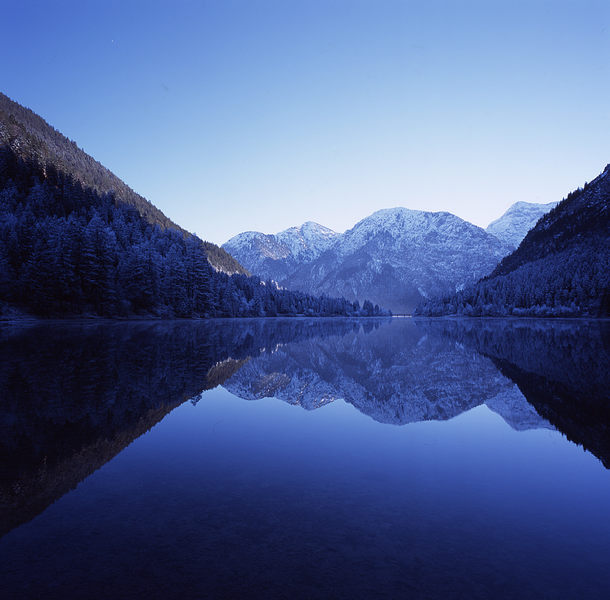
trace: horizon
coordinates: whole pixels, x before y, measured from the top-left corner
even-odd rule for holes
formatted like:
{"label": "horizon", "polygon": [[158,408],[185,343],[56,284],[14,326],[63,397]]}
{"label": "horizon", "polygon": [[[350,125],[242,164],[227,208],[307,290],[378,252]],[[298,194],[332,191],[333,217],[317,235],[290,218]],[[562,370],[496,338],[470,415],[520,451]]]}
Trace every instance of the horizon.
{"label": "horizon", "polygon": [[27,1],[6,9],[12,26],[0,43],[13,58],[4,65],[3,93],[37,113],[184,228],[220,245],[243,230],[275,233],[311,220],[340,233],[379,209],[394,207],[450,213],[484,228],[518,201],[546,204],[557,201],[596,176],[608,162],[610,143],[605,134],[610,123],[609,33],[603,24],[610,15],[610,6],[603,2],[468,3],[436,2],[424,7],[412,3],[324,2],[292,3],[288,6],[271,2],[179,3],[151,2],[143,12],[137,3],[78,3],[66,0],[49,15]]}

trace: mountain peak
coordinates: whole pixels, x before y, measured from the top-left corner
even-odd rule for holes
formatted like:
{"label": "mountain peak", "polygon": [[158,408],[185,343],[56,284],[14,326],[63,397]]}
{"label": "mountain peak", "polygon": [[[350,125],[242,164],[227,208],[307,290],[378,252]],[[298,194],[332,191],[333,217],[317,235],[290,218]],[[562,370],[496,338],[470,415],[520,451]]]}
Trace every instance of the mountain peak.
{"label": "mountain peak", "polygon": [[541,217],[555,207],[559,203],[555,202],[543,204],[533,203],[522,201],[518,201],[510,206],[502,216],[488,225],[486,231],[508,244],[514,249],[518,246],[526,235],[536,224]]}
{"label": "mountain peak", "polygon": [[312,261],[332,246],[340,234],[313,221],[308,221],[299,226],[291,227],[275,234],[264,234],[260,232],[252,231],[241,233],[233,237],[224,244],[223,248],[238,260],[242,260],[250,266],[250,271],[265,279],[282,280],[290,270],[300,263]]}
{"label": "mountain peak", "polygon": [[300,229],[303,230],[310,229],[308,230],[313,230],[332,231],[332,230],[316,222],[312,221],[306,221],[301,225]]}
{"label": "mountain peak", "polygon": [[380,209],[374,212],[360,221],[360,222],[368,220],[377,220],[403,218],[420,216],[424,214],[424,211],[417,210],[399,206],[395,207]]}
{"label": "mountain peak", "polygon": [[[416,242],[424,247],[435,243],[433,238],[436,234],[453,238],[457,241],[464,236],[476,235],[482,238],[486,237],[485,232],[480,228],[449,212],[432,212],[410,209],[402,207],[395,207],[377,211],[357,223],[352,229],[345,232],[342,243],[343,251],[349,254],[352,246],[361,246],[377,236],[391,237],[396,240]],[[346,240],[351,240],[348,244]]]}
{"label": "mountain peak", "polygon": [[448,220],[460,222],[465,222],[464,220],[450,212],[444,211],[427,211],[402,207],[392,207],[378,210],[361,220],[355,227],[362,223],[367,222],[389,223],[394,222],[398,223],[402,222],[409,225],[418,221],[425,223],[437,222],[441,220]]}
{"label": "mountain peak", "polygon": [[293,226],[275,234],[277,237],[285,234],[289,235],[293,235],[297,233],[303,235],[338,235],[338,233],[329,228],[328,228],[313,221],[306,221],[300,226]]}

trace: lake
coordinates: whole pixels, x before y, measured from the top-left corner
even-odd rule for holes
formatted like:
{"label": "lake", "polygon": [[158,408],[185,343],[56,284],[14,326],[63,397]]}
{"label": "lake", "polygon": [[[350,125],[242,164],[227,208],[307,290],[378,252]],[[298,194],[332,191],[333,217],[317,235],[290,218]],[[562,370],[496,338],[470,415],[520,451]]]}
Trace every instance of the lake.
{"label": "lake", "polygon": [[610,323],[605,321],[466,319],[296,319],[154,322],[84,322],[0,325],[0,580],[5,598],[610,598]]}

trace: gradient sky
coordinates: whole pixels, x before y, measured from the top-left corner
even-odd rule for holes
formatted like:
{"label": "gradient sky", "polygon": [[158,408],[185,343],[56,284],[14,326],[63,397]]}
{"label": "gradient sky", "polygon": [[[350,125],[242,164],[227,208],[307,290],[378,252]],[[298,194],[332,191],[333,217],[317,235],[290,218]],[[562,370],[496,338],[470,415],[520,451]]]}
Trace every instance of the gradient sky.
{"label": "gradient sky", "polygon": [[39,114],[184,227],[218,244],[244,229],[274,232],[311,219],[341,232],[377,209],[396,206],[449,211],[484,227],[517,200],[549,203],[596,176],[610,160],[610,1],[419,2],[306,0],[302,1],[71,1],[0,0],[2,18],[0,90]]}

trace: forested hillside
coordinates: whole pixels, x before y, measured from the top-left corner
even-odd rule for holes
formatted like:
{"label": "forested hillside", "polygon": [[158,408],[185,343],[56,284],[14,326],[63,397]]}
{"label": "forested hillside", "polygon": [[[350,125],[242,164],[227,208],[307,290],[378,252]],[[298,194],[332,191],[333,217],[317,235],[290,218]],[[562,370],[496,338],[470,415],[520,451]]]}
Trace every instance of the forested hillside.
{"label": "forested hillside", "polygon": [[[86,314],[108,316],[151,315],[165,317],[217,317],[295,315],[373,315],[382,312],[369,302],[363,306],[341,299],[318,298],[299,292],[291,292],[242,273],[230,275],[213,267],[209,262],[224,263],[224,271],[244,270],[225,251],[194,236],[175,226],[158,210],[36,116],[2,97],[24,122],[19,122],[11,112],[0,112],[0,314],[15,314],[20,310],[44,316]],[[44,140],[31,133],[43,129]]]}
{"label": "forested hillside", "polygon": [[[135,192],[114,174],[81,149],[73,142],[47,123],[38,115],[0,93],[0,145],[24,161],[41,165],[43,172],[43,180],[48,164],[61,173],[68,174],[83,186],[101,194],[112,193],[115,201],[135,208],[139,215],[152,225],[157,225],[163,229],[172,228],[187,233],[150,202]],[[208,259],[215,269],[229,273],[248,273],[232,256],[218,246],[208,242],[202,242]],[[0,170],[0,177],[3,182],[5,176]]]}
{"label": "forested hillside", "polygon": [[514,252],[504,258],[490,275],[462,292],[425,302],[418,310],[419,314],[432,315],[456,314],[473,315],[590,316],[595,317],[610,316],[610,164],[602,174],[591,182],[573,192],[538,222]]}

